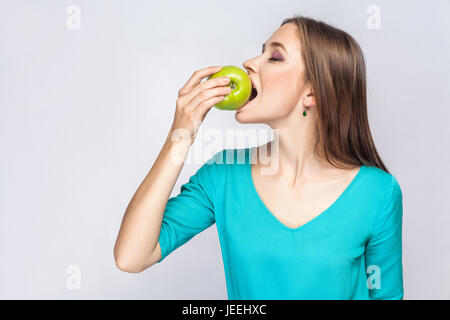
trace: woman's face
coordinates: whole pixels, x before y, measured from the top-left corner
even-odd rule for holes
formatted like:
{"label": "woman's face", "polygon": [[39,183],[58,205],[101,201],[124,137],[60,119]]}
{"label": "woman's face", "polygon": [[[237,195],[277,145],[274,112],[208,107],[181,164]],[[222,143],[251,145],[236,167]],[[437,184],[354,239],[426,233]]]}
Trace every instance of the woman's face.
{"label": "woman's face", "polygon": [[[294,24],[288,23],[276,30],[263,46],[261,55],[257,56],[250,60],[245,61],[243,65],[247,71],[258,93],[256,97],[249,103],[245,107],[238,109],[235,115],[236,120],[241,123],[264,123],[269,124],[274,121],[279,120],[288,116],[294,111],[298,111],[300,116],[303,109],[302,91],[304,66],[302,60],[300,50],[300,46],[297,34],[297,28]],[[297,107],[301,104],[301,108]]]}

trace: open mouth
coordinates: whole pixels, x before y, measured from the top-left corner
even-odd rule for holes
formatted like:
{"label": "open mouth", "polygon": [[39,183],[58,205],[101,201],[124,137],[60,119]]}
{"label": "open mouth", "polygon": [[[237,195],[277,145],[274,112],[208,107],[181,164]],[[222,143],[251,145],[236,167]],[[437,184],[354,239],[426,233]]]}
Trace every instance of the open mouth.
{"label": "open mouth", "polygon": [[242,106],[238,109],[238,112],[246,109],[249,104],[250,106],[250,102],[256,98],[258,94],[258,92],[253,83],[253,80],[252,82],[252,89],[251,94],[247,102]]}
{"label": "open mouth", "polygon": [[252,90],[251,95],[249,99],[249,101],[253,100],[257,95],[258,94],[256,89],[253,87],[252,86]]}

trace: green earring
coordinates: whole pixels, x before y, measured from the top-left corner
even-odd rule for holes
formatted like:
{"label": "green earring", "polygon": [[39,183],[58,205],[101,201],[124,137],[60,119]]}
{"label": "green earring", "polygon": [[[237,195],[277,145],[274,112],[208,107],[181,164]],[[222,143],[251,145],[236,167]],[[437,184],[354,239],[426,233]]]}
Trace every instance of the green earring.
{"label": "green earring", "polygon": [[304,107],[303,116],[306,116],[307,115],[306,110],[309,110],[309,107],[305,106]]}

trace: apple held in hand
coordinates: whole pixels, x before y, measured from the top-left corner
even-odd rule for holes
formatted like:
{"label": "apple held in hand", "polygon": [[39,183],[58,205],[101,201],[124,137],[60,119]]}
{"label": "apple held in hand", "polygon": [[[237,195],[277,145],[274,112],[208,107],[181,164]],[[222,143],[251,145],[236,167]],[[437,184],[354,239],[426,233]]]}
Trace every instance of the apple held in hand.
{"label": "apple held in hand", "polygon": [[221,101],[214,106],[221,110],[236,110],[243,106],[249,99],[251,95],[252,91],[252,84],[250,79],[247,73],[242,69],[238,67],[234,66],[224,66],[220,71],[208,77],[208,80],[213,78],[225,76],[229,77],[230,81],[227,86],[231,87],[231,92]]}

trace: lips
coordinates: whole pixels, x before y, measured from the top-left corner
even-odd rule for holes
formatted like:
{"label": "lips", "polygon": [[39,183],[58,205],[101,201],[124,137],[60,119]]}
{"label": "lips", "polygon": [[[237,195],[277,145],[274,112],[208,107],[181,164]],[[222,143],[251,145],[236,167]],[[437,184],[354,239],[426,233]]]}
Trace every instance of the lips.
{"label": "lips", "polygon": [[252,91],[251,95],[249,99],[249,101],[254,99],[257,96],[258,92],[256,88],[256,86],[254,80],[250,77],[251,82],[252,86]]}
{"label": "lips", "polygon": [[250,103],[250,102],[256,98],[258,94],[258,90],[256,88],[255,83],[251,77],[250,78],[252,86],[252,88],[251,95],[249,99],[242,107],[237,110],[240,111],[241,111],[247,107]]}
{"label": "lips", "polygon": [[257,95],[257,91],[253,86],[252,89],[251,95],[249,99],[249,101],[253,100]]}
{"label": "lips", "polygon": [[253,103],[254,97],[252,98],[250,98],[241,108],[237,109],[237,112],[240,112],[248,108],[250,104],[251,105]]}

